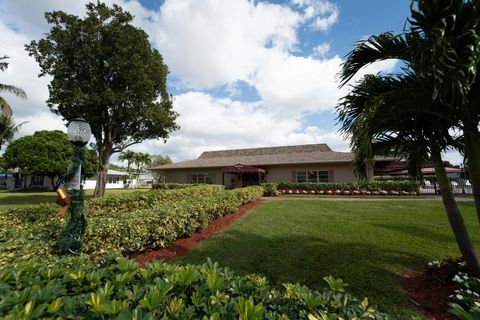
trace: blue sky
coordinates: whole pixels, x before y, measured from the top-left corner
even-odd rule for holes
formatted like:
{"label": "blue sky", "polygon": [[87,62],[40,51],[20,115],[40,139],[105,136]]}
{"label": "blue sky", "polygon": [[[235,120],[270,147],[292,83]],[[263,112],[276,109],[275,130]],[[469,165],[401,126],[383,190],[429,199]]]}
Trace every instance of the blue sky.
{"label": "blue sky", "polygon": [[[108,4],[116,3],[135,15],[134,24],[144,29],[149,34],[151,42],[162,54],[170,70],[168,88],[175,98],[174,107],[180,114],[178,119],[181,129],[171,135],[167,143],[153,140],[134,146],[133,150],[158,154],[168,154],[176,161],[194,158],[205,150],[314,143],[327,143],[336,151],[349,151],[348,143],[337,132],[334,109],[338,99],[347,93],[348,88],[339,89],[336,76],[345,57],[356,42],[371,35],[387,31],[401,32],[408,16],[410,0],[387,1],[383,0],[287,0],[283,1],[215,0],[106,0]],[[17,121],[28,121],[18,135],[30,134],[41,129],[65,129],[61,119],[49,112],[45,104],[48,94],[48,78],[37,78],[38,67],[33,59],[24,52],[23,45],[33,39],[39,39],[49,28],[43,17],[44,11],[61,10],[83,16],[85,2],[73,0],[1,0],[0,5],[0,37],[3,53],[11,57],[9,69],[0,75],[0,81],[24,87],[30,99],[23,101],[9,96]],[[389,72],[398,68],[396,61],[387,61],[369,67],[361,73]],[[459,162],[457,155],[448,155],[449,160]]]}

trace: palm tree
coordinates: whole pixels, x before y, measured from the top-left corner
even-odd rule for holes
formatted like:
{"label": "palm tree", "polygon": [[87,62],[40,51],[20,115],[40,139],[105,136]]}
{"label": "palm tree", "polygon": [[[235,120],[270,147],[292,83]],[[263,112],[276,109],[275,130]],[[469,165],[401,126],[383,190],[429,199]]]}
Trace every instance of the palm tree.
{"label": "palm tree", "polygon": [[145,167],[146,165],[150,165],[152,161],[151,158],[151,156],[147,153],[136,153],[134,158],[134,162],[136,165],[136,173],[137,185],[138,183],[139,177],[141,173],[141,172]]}
{"label": "palm tree", "polygon": [[369,75],[355,85],[352,91],[342,99],[337,108],[339,112],[339,119],[342,124],[342,131],[351,136],[351,146],[356,156],[355,162],[357,174],[362,178],[366,178],[366,167],[373,162],[375,156],[394,156],[406,158],[409,166],[409,173],[416,178],[421,177],[421,167],[427,158],[433,159],[437,178],[450,224],[460,250],[468,264],[474,269],[476,273],[480,275],[480,260],[476,253],[467,231],[464,221],[453,196],[449,182],[444,169],[441,153],[450,146],[459,147],[456,139],[450,136],[448,130],[451,125],[451,117],[432,117],[431,114],[435,112],[437,101],[431,99],[432,85],[431,79],[423,77],[411,71],[406,75],[388,76],[377,76]]}
{"label": "palm tree", "polygon": [[409,20],[410,29],[399,35],[385,33],[359,42],[356,47],[348,56],[341,73],[342,85],[349,81],[360,69],[374,62],[392,58],[402,60],[406,65],[407,69],[414,66],[417,71],[429,75],[433,85],[431,96],[433,100],[438,99],[437,110],[433,113],[437,116],[448,112],[454,121],[452,128],[460,132],[463,142],[459,151],[465,156],[472,185],[478,219],[480,223],[480,77],[476,75],[480,65],[480,0],[465,1],[461,0],[412,0],[411,9],[412,16]]}
{"label": "palm tree", "polygon": [[127,161],[127,167],[128,177],[131,182],[131,164],[134,162],[136,153],[133,151],[129,150],[125,150],[121,152],[118,158],[121,161]]}
{"label": "palm tree", "polygon": [[[0,96],[0,149],[3,144],[14,137],[12,136],[17,132],[21,125],[14,125],[12,117],[12,110],[10,106],[4,98]],[[23,89],[10,85],[0,83],[0,92],[6,92],[11,93],[21,98],[27,98],[25,91]],[[0,71],[5,71],[8,67],[8,63],[4,60],[8,59],[7,55],[0,58]]]}

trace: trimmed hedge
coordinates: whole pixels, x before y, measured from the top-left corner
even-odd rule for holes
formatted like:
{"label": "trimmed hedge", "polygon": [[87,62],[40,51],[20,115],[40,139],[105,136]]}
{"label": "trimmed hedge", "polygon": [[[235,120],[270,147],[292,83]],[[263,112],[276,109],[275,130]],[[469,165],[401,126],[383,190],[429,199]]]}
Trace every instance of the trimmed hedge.
{"label": "trimmed hedge", "polygon": [[152,189],[160,189],[164,190],[173,189],[178,189],[187,188],[192,186],[196,186],[198,184],[191,184],[173,183],[165,183],[157,182],[159,183],[155,183],[152,185]]}
{"label": "trimmed hedge", "polygon": [[374,193],[391,192],[399,192],[397,193],[405,192],[417,194],[420,187],[420,182],[416,182],[411,180],[395,181],[377,181],[373,180],[366,183],[359,183],[355,182],[351,183],[299,183],[281,182],[277,184],[278,190],[284,190],[319,191],[324,191],[324,193],[328,193],[328,191],[332,191],[333,194],[337,193],[344,194],[345,191],[349,191],[345,194],[365,193],[369,192],[370,194]]}
{"label": "trimmed hedge", "polygon": [[345,292],[343,282],[330,277],[324,278],[330,287],[320,292],[311,290],[298,284],[285,284],[279,288],[271,288],[264,277],[254,275],[236,276],[227,268],[221,268],[210,260],[202,266],[180,266],[159,262],[149,264],[141,269],[136,262],[111,254],[99,266],[86,257],[60,259],[54,265],[26,263],[14,268],[10,267],[0,270],[0,318],[5,319],[132,319],[242,319],[246,320],[263,319],[375,319],[379,320],[388,319],[388,316],[377,311],[375,307],[369,305],[367,299],[359,300]]}
{"label": "trimmed hedge", "polygon": [[[190,235],[194,232],[205,227],[208,221],[233,212],[241,205],[262,197],[263,189],[258,186],[226,191],[218,186],[203,186],[177,190],[165,190],[137,193],[122,198],[117,196],[91,200],[87,203],[88,223],[84,239],[84,252],[94,257],[100,257],[113,249],[125,254],[136,252],[149,248],[162,248],[178,238]],[[43,260],[54,261],[57,250],[57,237],[68,218],[52,218],[58,208],[55,204],[42,204],[25,208],[10,210],[0,214],[0,267],[20,261],[25,261],[40,256]]]}

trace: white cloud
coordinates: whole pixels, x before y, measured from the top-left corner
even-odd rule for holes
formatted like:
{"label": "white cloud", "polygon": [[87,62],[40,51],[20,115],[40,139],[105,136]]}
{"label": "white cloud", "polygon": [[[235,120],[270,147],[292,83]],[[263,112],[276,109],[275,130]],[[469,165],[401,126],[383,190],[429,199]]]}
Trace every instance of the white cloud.
{"label": "white cloud", "polygon": [[318,45],[313,49],[313,54],[321,59],[325,58],[327,54],[330,50],[330,44],[328,43],[322,43]]}
{"label": "white cloud", "polygon": [[239,80],[247,80],[256,72],[259,67],[258,59],[268,46],[273,51],[283,51],[292,49],[297,44],[296,30],[301,18],[299,14],[285,6],[261,2],[256,3],[245,0],[210,0],[206,1],[178,0],[167,0],[161,7],[156,24],[157,28],[153,33],[153,38],[165,58],[173,73],[180,78],[183,84],[195,88],[207,88],[225,84],[233,83]]}
{"label": "white cloud", "polygon": [[330,30],[333,25],[338,22],[340,11],[338,6],[329,1],[325,0],[292,0],[292,3],[298,7],[303,11],[303,19],[307,22],[309,22],[311,27],[320,31],[326,32]]}
{"label": "white cloud", "polygon": [[144,152],[167,154],[177,161],[197,158],[201,152],[208,150],[286,145],[327,142],[334,149],[340,151],[348,151],[348,145],[338,133],[323,130],[314,126],[310,126],[303,130],[301,120],[292,119],[286,115],[275,114],[271,112],[259,102],[252,103],[240,102],[229,99],[220,99],[201,92],[190,92],[176,97],[174,104],[175,110],[180,113],[179,122],[181,130],[173,134],[166,144],[160,141],[151,141],[133,149]]}

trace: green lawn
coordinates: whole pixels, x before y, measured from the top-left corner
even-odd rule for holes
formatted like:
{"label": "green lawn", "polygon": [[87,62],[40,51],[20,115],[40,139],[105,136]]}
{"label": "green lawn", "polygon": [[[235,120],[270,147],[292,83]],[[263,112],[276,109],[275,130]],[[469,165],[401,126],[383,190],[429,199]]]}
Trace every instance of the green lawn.
{"label": "green lawn", "polygon": [[[239,274],[254,273],[264,274],[274,285],[286,282],[299,282],[313,288],[319,288],[324,285],[322,278],[328,274],[343,279],[350,284],[349,291],[360,297],[366,296],[381,309],[401,319],[408,319],[416,313],[412,305],[402,293],[399,274],[409,270],[420,270],[429,260],[460,256],[440,201],[396,202],[381,201],[375,202],[274,201],[265,203],[253,210],[251,214],[233,224],[227,231],[202,243],[186,256],[179,259],[178,263],[203,263],[208,256],[224,266],[228,266]],[[468,202],[459,204],[466,217],[473,239],[477,244],[480,240],[473,203]]]}
{"label": "green lawn", "polygon": [[[10,191],[0,190],[0,211],[36,204],[44,202],[55,202],[56,196],[56,192],[40,192],[18,191]],[[144,191],[150,189],[106,189],[106,195],[118,194],[127,193],[135,191]],[[93,197],[93,190],[86,190],[86,199]]]}

